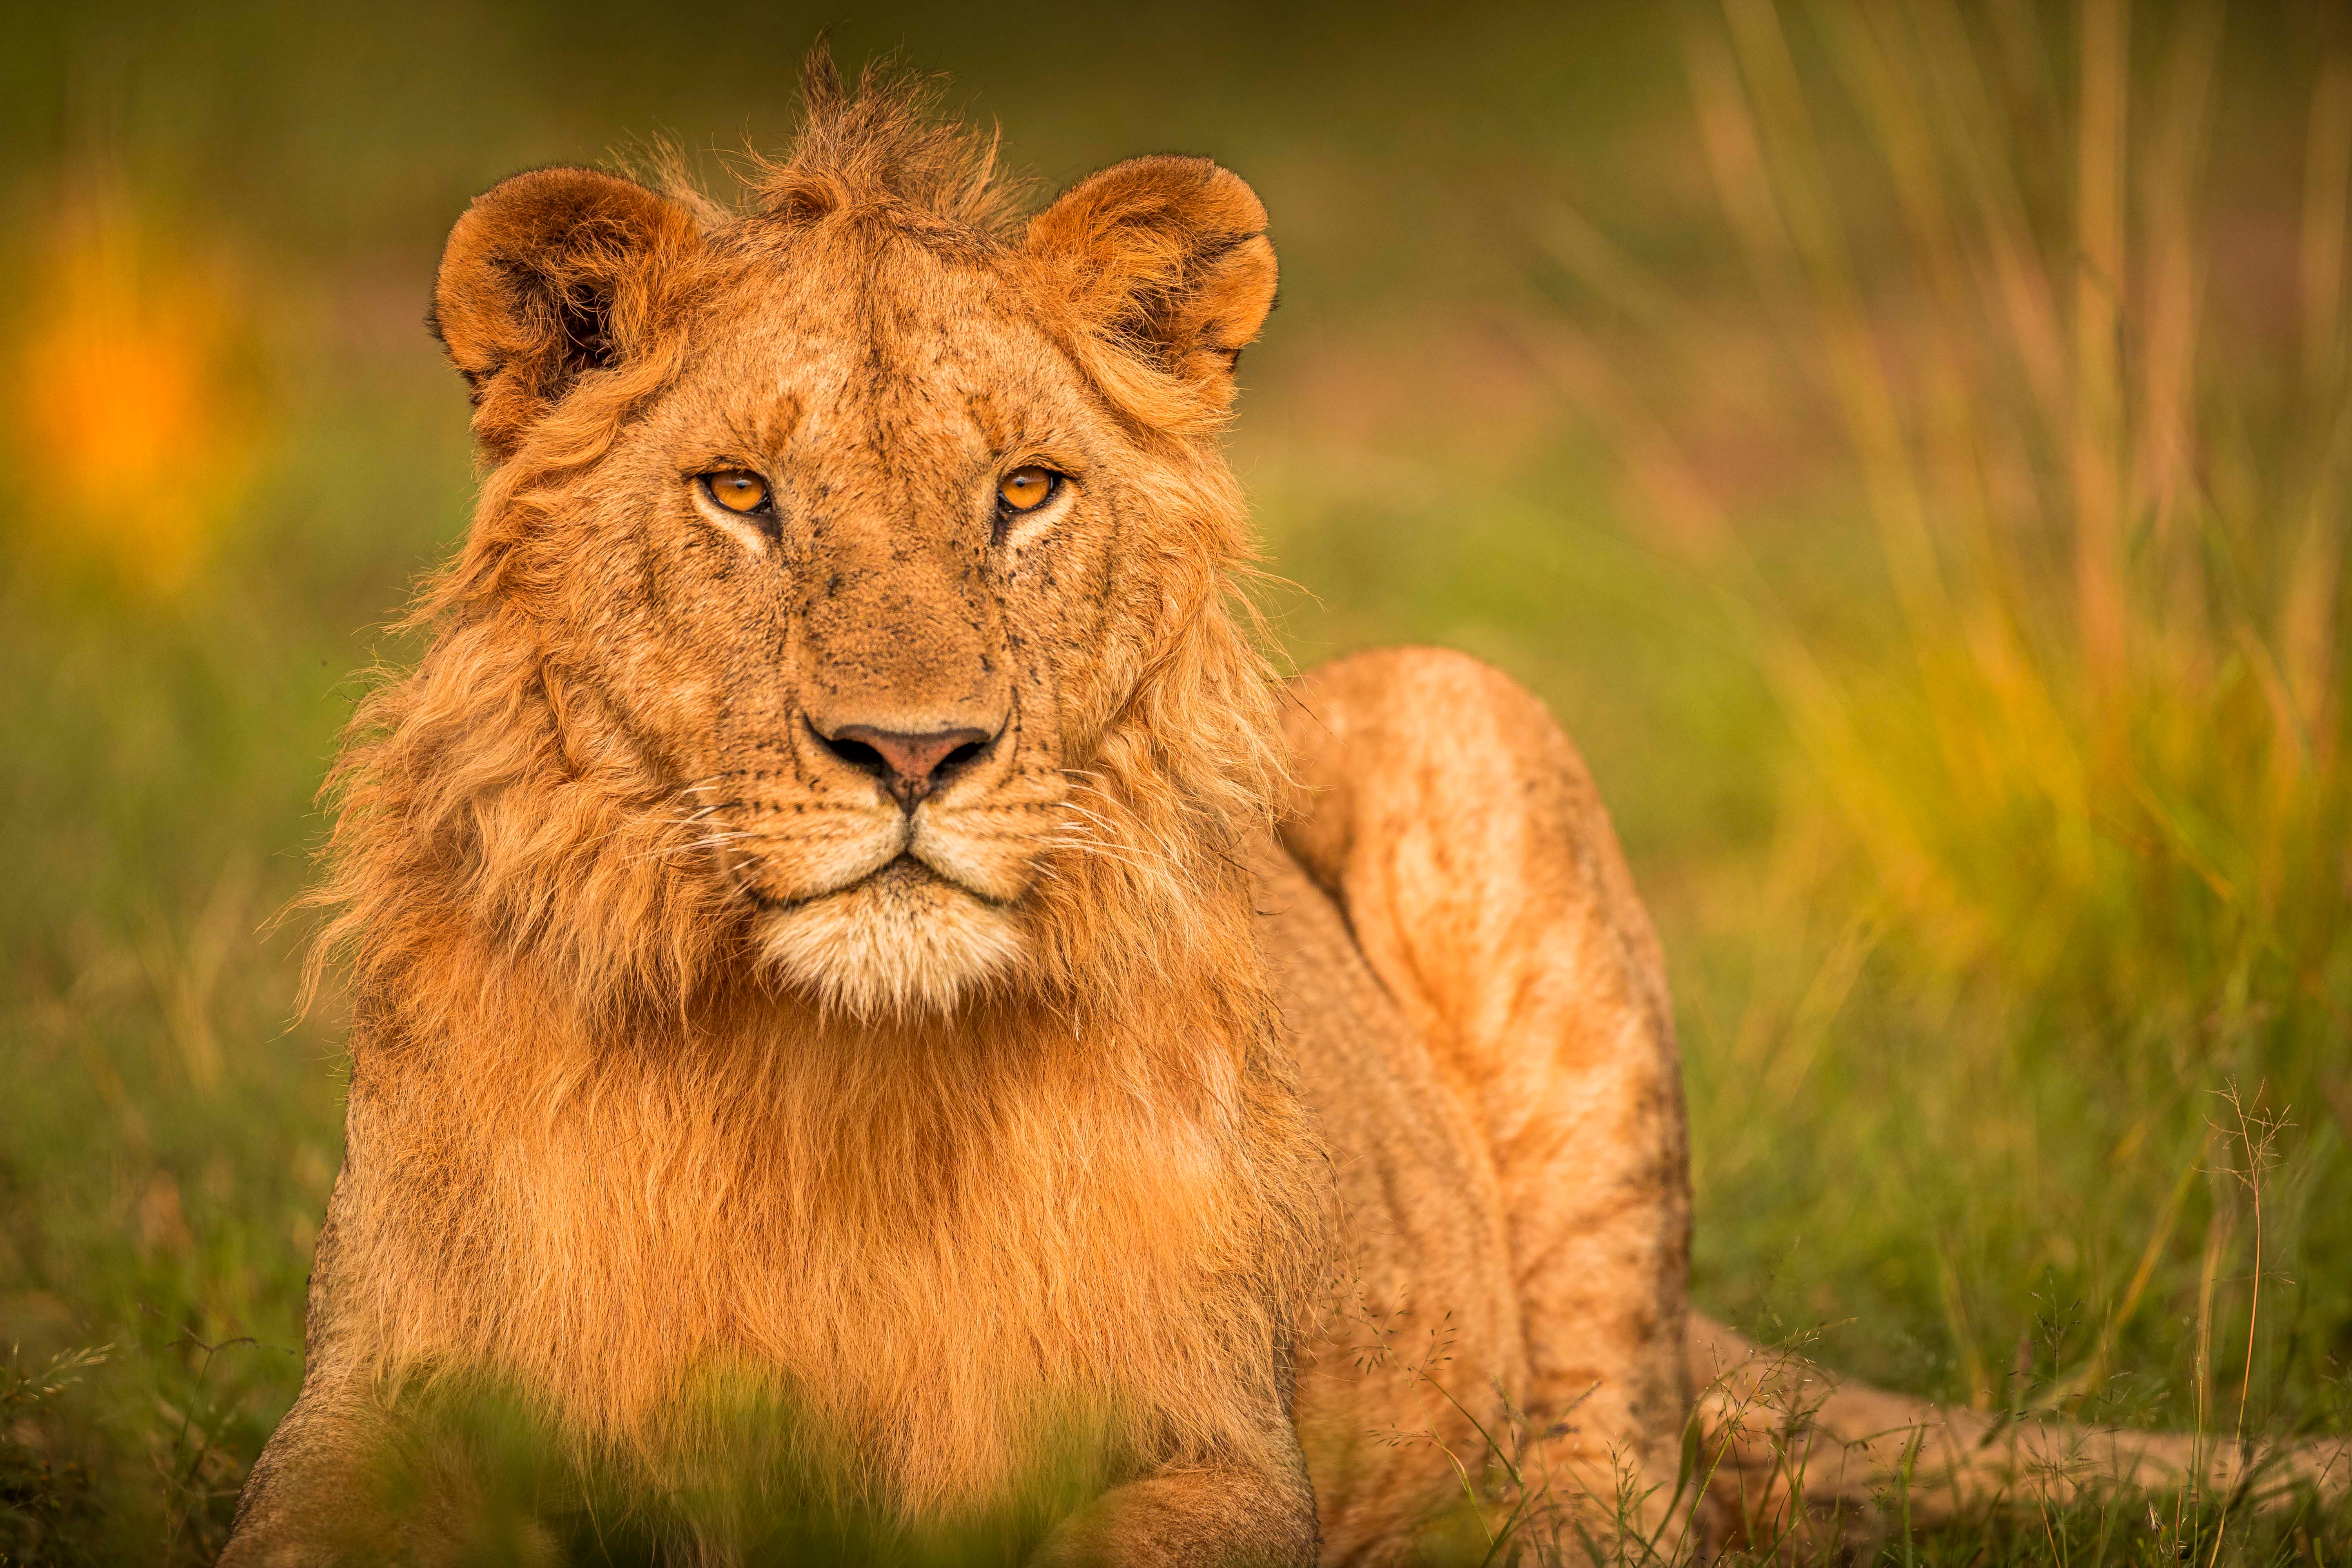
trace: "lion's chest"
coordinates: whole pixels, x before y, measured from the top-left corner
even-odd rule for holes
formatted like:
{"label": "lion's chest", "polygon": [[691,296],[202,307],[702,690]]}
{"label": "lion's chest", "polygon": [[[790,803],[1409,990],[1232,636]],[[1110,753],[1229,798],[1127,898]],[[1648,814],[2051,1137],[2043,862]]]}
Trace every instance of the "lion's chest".
{"label": "lion's chest", "polygon": [[383,1324],[394,1361],[488,1365],[548,1399],[575,1428],[663,1451],[691,1442],[713,1401],[810,1425],[815,1450],[840,1455],[861,1489],[919,1507],[968,1503],[1008,1484],[1076,1427],[1120,1447],[1120,1432],[1200,1424],[1228,1400],[1205,1370],[1231,1367],[1234,1316],[1246,1316],[1227,1229],[1226,1167],[1213,1142],[1182,1125],[1082,1125],[1066,1113],[1051,1118],[817,1120],[787,1101],[750,1115],[674,1094],[583,1094],[538,1123],[468,1131],[461,1163],[445,1125],[433,1169],[379,1164],[376,1206],[412,1276]]}

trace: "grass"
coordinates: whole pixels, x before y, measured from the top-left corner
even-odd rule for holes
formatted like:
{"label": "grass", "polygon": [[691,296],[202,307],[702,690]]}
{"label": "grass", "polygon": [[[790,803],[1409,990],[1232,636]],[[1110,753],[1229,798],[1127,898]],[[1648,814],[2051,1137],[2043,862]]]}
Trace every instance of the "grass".
{"label": "grass", "polygon": [[[2200,1418],[2212,1418],[2215,1379],[2236,1384],[2240,1420],[2309,1420],[2333,1409],[2351,1300],[2323,1264],[2349,1240],[2323,1194],[2346,1177],[2340,1049],[2352,1016],[2352,907],[2347,900],[2342,467],[2347,404],[2340,333],[2343,166],[2315,168],[2304,198],[2298,385],[2255,389],[2242,346],[2206,341],[2199,171],[2221,33],[2217,12],[2186,9],[2147,41],[2154,82],[2133,80],[2119,15],[2079,7],[2073,192],[2043,212],[2026,188],[2024,145],[1969,67],[1983,48],[1950,14],[1922,5],[1903,19],[1828,9],[1820,30],[1902,215],[1868,299],[1856,282],[1856,227],[1836,203],[1808,102],[1769,12],[1734,6],[1724,58],[1695,51],[1702,116],[1724,127],[1726,184],[1760,169],[1782,222],[1748,236],[1750,263],[1843,426],[1895,612],[1886,640],[1854,648],[1762,605],[1761,646],[1815,790],[1812,908],[1843,887],[1852,915],[1788,1016],[1896,1003],[1885,1043],[1936,1058],[1924,1095],[1890,1085],[1881,1105],[2012,1104],[2001,1126],[2053,1181],[2015,1215],[1953,1192],[1946,1233],[1958,1249],[2032,1247],[2056,1194],[2112,1251],[2040,1258],[2044,1311],[2085,1317],[2079,1363],[2053,1372],[2075,1403],[2100,1395],[2119,1362],[2145,1367],[2172,1341]],[[1969,1398],[2000,1405],[2000,1351],[2021,1307],[1971,1300],[1951,1256],[1935,1266]],[[2272,1241],[2291,1300],[2266,1339],[2255,1306],[2263,1279],[2244,1163],[2257,1147],[2295,1217]],[[2219,1268],[2233,1288],[2200,1309],[2192,1351],[2150,1309]],[[2341,116],[2339,67],[2319,73],[2314,123]],[[1898,1121],[1883,1127],[1890,1171],[1918,1141]],[[2218,1312],[2242,1350],[2234,1358],[2210,1342]],[[1807,1075],[1868,1067],[1824,1054]]]}
{"label": "grass", "polygon": [[[1354,142],[1320,141],[1280,119],[1278,72],[1219,132],[1136,127],[1117,64],[1057,112],[1135,135],[1215,142],[1267,190],[1291,272],[1236,447],[1281,574],[1312,589],[1273,606],[1300,659],[1377,640],[1436,639],[1493,658],[1542,690],[1590,752],[1665,933],[1690,1065],[1701,1303],[1745,1327],[1892,1385],[2031,1420],[2047,1413],[2276,1440],[2351,1427],[2352,792],[2347,786],[2346,206],[2352,185],[2352,51],[2339,31],[2241,9],[1731,4],[1672,28],[1515,37],[1512,57],[1590,50],[1579,92],[1520,66],[1498,108],[1461,62],[1428,57],[1432,124],[1575,125],[1546,155],[1452,207],[1402,132],[1379,61],[1336,108]],[[334,1026],[292,1022],[294,938],[260,933],[301,882],[310,797],[376,626],[463,522],[469,480],[459,401],[409,326],[437,224],[475,181],[456,87],[432,96],[375,249],[220,240],[135,152],[81,159],[15,198],[65,250],[9,260],[23,355],[57,355],[56,321],[104,343],[120,379],[181,385],[205,463],[138,447],[136,492],[184,484],[142,556],[106,464],[159,420],[102,396],[0,476],[0,728],[20,741],[0,772],[0,1563],[206,1562],[238,1482],[295,1385],[307,1255],[340,1152]],[[2279,1563],[2352,1557],[2346,1521],[2311,1504],[2255,1515],[2228,1495],[2047,1506],[2023,1492],[2011,1509],[1857,1548],[1884,1563]],[[1557,1559],[1505,1435],[1463,1474],[1516,1525],[1467,1557]],[[513,163],[593,152],[614,119],[498,131]],[[1441,216],[1404,260],[1362,243],[1402,190]],[[1020,113],[1022,77],[961,40],[964,69]],[[373,144],[310,97],[318,132],[346,151]],[[254,140],[212,110],[200,151]],[[1041,121],[1046,145],[1076,159],[1097,150]]]}

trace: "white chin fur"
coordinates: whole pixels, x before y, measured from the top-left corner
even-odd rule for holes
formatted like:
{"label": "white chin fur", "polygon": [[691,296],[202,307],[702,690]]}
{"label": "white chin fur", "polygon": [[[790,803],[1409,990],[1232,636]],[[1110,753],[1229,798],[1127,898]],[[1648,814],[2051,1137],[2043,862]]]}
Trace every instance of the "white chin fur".
{"label": "white chin fur", "polygon": [[1024,944],[1020,931],[1011,916],[919,869],[898,864],[835,894],[772,915],[763,934],[762,957],[788,982],[814,994],[824,1005],[865,1021],[917,1011],[943,1013],[1017,961]]}

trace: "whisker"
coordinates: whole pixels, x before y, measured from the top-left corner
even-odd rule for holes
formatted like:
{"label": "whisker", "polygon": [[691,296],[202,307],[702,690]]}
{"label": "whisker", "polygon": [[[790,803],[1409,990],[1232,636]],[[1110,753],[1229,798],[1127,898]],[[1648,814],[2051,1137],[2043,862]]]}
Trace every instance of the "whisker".
{"label": "whisker", "polygon": [[1073,803],[1065,803],[1065,809],[1117,838],[1122,847],[1135,853],[1152,857],[1162,861],[1171,869],[1181,871],[1184,863],[1177,858],[1152,846],[1137,843],[1118,833],[1116,826],[1108,820]]}
{"label": "whisker", "polygon": [[669,858],[719,847],[725,845],[765,837],[751,833],[739,831],[717,834],[683,842],[659,846],[630,858],[625,863],[635,865],[648,860]]}
{"label": "whisker", "polygon": [[1086,855],[1089,855],[1142,875],[1164,875],[1167,869],[1132,857],[1123,847],[1084,837],[1068,837],[1049,838],[1045,842],[1049,847],[1068,849]]}

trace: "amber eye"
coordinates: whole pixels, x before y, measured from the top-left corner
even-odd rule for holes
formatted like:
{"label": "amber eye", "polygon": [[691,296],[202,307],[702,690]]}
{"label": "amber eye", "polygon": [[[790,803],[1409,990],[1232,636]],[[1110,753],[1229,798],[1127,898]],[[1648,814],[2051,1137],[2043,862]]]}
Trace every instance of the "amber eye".
{"label": "amber eye", "polygon": [[1016,513],[1034,510],[1053,494],[1061,477],[1047,468],[1032,465],[1016,469],[1002,478],[999,488],[999,499],[1005,508]]}
{"label": "amber eye", "polygon": [[766,483],[756,475],[740,469],[702,475],[701,481],[708,493],[725,510],[739,514],[754,514],[767,510],[770,495]]}

